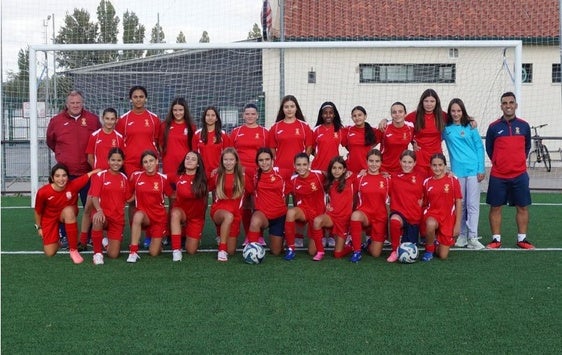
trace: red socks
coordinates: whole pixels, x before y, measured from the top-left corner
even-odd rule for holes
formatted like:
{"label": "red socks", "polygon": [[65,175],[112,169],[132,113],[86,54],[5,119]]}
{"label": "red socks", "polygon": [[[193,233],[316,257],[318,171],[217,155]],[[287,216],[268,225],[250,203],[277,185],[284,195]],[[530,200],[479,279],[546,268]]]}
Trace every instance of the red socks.
{"label": "red socks", "polygon": [[92,238],[93,249],[94,253],[103,253],[103,247],[102,243],[103,235],[103,231],[101,230],[92,230],[91,234]]}
{"label": "red socks", "polygon": [[227,251],[227,243],[219,243],[218,250],[221,251]]}
{"label": "red socks", "polygon": [[390,233],[392,250],[395,251],[399,247],[402,231],[402,224],[399,220],[395,219],[391,219],[390,222]]}
{"label": "red socks", "polygon": [[359,221],[351,221],[350,224],[350,231],[352,242],[353,251],[360,251],[361,249],[362,226],[362,223]]}
{"label": "red socks", "polygon": [[290,222],[286,221],[285,224],[285,240],[287,247],[292,249],[293,251],[295,248],[295,241],[296,227],[296,223],[294,222]]}
{"label": "red socks", "polygon": [[312,229],[310,238],[314,241],[317,251],[318,252],[323,252],[325,251],[324,246],[322,242],[322,237],[323,229]]}
{"label": "red socks", "polygon": [[74,250],[77,249],[78,239],[78,226],[76,222],[74,223],[65,223],[65,229],[67,234],[68,244],[70,250]]}
{"label": "red socks", "polygon": [[249,243],[256,242],[258,242],[259,241],[260,233],[261,232],[249,231],[246,235]]}
{"label": "red socks", "polygon": [[138,244],[136,245],[131,245],[133,244],[129,245],[129,249],[130,253],[138,253],[139,248]]}
{"label": "red socks", "polygon": [[175,250],[181,249],[181,234],[173,234],[172,233],[171,238],[172,249]]}

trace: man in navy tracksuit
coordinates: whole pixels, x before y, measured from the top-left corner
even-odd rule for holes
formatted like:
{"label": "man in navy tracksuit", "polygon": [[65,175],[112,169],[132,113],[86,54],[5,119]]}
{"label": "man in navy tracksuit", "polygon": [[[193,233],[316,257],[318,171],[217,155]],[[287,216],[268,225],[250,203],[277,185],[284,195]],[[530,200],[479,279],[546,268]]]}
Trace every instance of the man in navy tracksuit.
{"label": "man in navy tracksuit", "polygon": [[534,249],[533,245],[526,239],[529,217],[528,207],[531,203],[531,199],[526,162],[531,146],[531,134],[529,124],[516,116],[517,103],[514,93],[506,92],[501,97],[501,108],[503,116],[490,124],[486,134],[486,152],[492,163],[486,201],[490,206],[489,218],[492,235],[492,240],[486,247],[490,249],[500,248],[502,244],[501,239],[502,206],[508,204],[516,207],[516,221],[518,229],[517,246],[523,249]]}

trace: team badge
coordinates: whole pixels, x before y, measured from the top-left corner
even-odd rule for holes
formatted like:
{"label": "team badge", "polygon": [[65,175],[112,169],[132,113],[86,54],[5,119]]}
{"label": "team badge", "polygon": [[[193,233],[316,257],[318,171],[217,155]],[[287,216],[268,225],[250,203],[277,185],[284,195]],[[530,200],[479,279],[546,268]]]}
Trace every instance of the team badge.
{"label": "team badge", "polygon": [[407,134],[405,133],[403,133],[403,137],[402,140],[407,140]]}
{"label": "team badge", "polygon": [[85,127],[86,125],[87,127],[87,122],[85,117],[82,117],[81,120],[81,126]]}
{"label": "team badge", "polygon": [[117,145],[117,140],[116,139],[112,139],[111,145],[113,146],[111,147],[116,147]]}
{"label": "team badge", "polygon": [[153,186],[153,190],[155,191],[159,191],[160,190],[159,185],[159,183],[158,182],[154,182]]}
{"label": "team badge", "polygon": [[65,195],[66,195],[67,200],[71,200],[72,198],[72,192],[68,191],[67,191]]}
{"label": "team badge", "polygon": [[255,135],[255,139],[258,140],[260,139],[260,137],[259,133],[256,133]]}
{"label": "team badge", "polygon": [[272,181],[270,182],[274,182],[276,180],[275,176],[271,176],[270,180]]}
{"label": "team badge", "polygon": [[464,137],[465,133],[463,129],[460,133],[461,137]]}
{"label": "team badge", "polygon": [[334,132],[334,137],[335,139],[339,139],[339,136],[338,132]]}
{"label": "team badge", "polygon": [[416,176],[412,176],[411,178],[411,182],[415,184],[416,182]]}
{"label": "team badge", "polygon": [[301,129],[297,128],[295,130],[295,135],[300,135],[300,130]]}
{"label": "team badge", "polygon": [[449,184],[445,184],[444,187],[444,191],[445,193],[449,193],[450,187],[450,185]]}
{"label": "team badge", "polygon": [[317,187],[315,183],[311,183],[310,186],[312,191],[317,191],[318,188]]}
{"label": "team badge", "polygon": [[148,119],[145,119],[144,122],[145,127],[149,127],[150,126],[149,121]]}
{"label": "team badge", "polygon": [[515,134],[519,134],[518,135],[520,134],[520,129],[521,128],[517,127],[515,129]]}
{"label": "team badge", "polygon": [[123,189],[125,188],[125,184],[123,180],[121,180],[120,183],[120,188]]}
{"label": "team badge", "polygon": [[379,187],[380,189],[384,189],[385,187],[385,185],[383,181],[380,181],[379,183]]}
{"label": "team badge", "polygon": [[187,132],[187,128],[184,128],[183,135],[187,136],[188,130]]}

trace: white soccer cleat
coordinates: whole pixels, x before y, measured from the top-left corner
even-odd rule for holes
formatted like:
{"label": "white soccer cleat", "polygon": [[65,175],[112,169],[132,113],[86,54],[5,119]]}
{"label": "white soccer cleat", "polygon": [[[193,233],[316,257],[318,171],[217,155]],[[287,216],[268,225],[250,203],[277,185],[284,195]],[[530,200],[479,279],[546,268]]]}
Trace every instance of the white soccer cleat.
{"label": "white soccer cleat", "polygon": [[102,253],[95,253],[93,256],[93,264],[96,265],[103,265],[104,263],[104,258]]}
{"label": "white soccer cleat", "polygon": [[127,262],[130,263],[136,263],[140,258],[140,256],[135,252],[131,253],[130,253],[127,259]]}
{"label": "white soccer cleat", "polygon": [[225,251],[218,251],[217,260],[223,262],[229,261],[228,260],[228,253]]}
{"label": "white soccer cleat", "polygon": [[174,249],[172,253],[173,261],[176,262],[182,261],[183,256],[181,250],[179,249]]}

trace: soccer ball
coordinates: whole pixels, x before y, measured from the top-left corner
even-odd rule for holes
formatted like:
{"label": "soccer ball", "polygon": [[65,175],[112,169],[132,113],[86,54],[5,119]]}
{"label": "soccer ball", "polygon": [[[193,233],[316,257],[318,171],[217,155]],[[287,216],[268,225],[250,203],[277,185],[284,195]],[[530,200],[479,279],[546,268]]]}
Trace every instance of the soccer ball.
{"label": "soccer ball", "polygon": [[258,264],[262,262],[265,256],[265,250],[263,246],[255,242],[253,242],[246,245],[243,250],[242,255],[245,262],[249,264]]}
{"label": "soccer ball", "polygon": [[416,262],[418,255],[418,250],[417,246],[413,243],[409,242],[401,243],[397,251],[398,255],[398,259],[401,263],[405,263],[407,264]]}

